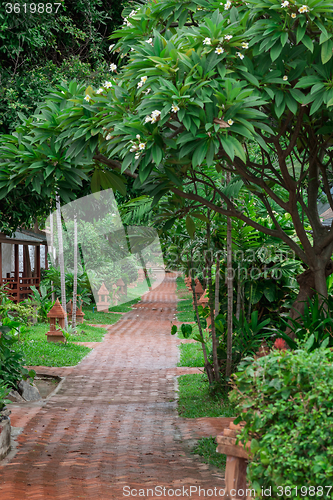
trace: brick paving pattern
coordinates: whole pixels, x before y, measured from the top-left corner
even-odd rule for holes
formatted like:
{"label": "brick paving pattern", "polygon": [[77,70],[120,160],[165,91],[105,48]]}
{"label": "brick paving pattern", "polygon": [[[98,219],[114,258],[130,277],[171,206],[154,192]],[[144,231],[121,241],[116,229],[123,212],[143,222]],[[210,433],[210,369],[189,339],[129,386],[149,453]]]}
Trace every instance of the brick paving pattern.
{"label": "brick paving pattern", "polygon": [[[178,358],[177,339],[170,335],[170,324],[176,310],[175,275],[169,275],[159,288],[146,294],[131,312],[125,314],[117,324],[108,327],[108,332],[102,343],[94,343],[94,350],[75,367],[56,368],[38,367],[41,372],[66,376],[58,392],[41,405],[37,402],[22,407],[12,405],[12,426],[24,427],[17,439],[18,449],[16,455],[0,468],[0,500],[88,499],[109,500],[135,497],[124,495],[123,486],[138,489],[151,489],[158,485],[168,488],[178,488],[194,486],[204,488],[223,488],[224,482],[222,473],[198,461],[188,450],[186,443],[195,438],[220,432],[225,423],[218,419],[199,419],[191,421],[177,417],[175,394],[175,375],[183,373],[196,373],[197,369],[176,368]],[[150,491],[140,498],[176,498],[171,496],[159,496]],[[201,495],[185,493],[177,498],[205,498]]]}

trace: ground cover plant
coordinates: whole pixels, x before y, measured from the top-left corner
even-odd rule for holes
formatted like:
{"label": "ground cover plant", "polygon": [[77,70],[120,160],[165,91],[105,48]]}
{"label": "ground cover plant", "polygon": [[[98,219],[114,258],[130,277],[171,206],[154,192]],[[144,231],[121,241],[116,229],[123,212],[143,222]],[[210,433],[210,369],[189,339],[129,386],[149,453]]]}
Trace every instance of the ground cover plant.
{"label": "ground cover plant", "polygon": [[134,305],[142,299],[139,297],[134,299],[133,299],[123,304],[117,305],[118,306],[113,306],[109,308],[109,311],[126,313],[132,310],[132,306]]}
{"label": "ground cover plant", "polygon": [[[330,497],[331,479],[333,472],[333,452],[331,434],[333,423],[332,407],[333,403],[333,352],[324,346],[309,353],[311,346],[309,342],[295,351],[281,350],[274,350],[268,355],[256,360],[249,358],[241,363],[239,370],[234,376],[234,389],[230,396],[231,401],[237,404],[236,410],[241,416],[237,420],[244,420],[246,424],[240,438],[244,443],[251,439],[252,456],[248,468],[248,479],[256,491],[258,498],[303,498],[307,500],[314,497]],[[262,488],[271,492],[269,496],[262,496]]]}
{"label": "ground cover plant", "polygon": [[226,465],[226,455],[221,454],[216,452],[217,445],[215,437],[212,436],[208,437],[199,439],[197,443],[193,449],[192,448],[192,453],[197,454],[201,457],[201,461],[205,463],[209,464],[224,470]]}
{"label": "ground cover plant", "polygon": [[[84,322],[86,323],[99,324],[106,324],[111,325],[116,323],[122,316],[123,315],[119,314],[99,312],[96,311],[96,306],[90,306],[92,305],[85,307],[84,305],[82,309],[85,315],[84,318]],[[95,311],[93,313],[93,307],[95,307]]]}
{"label": "ground cover plant", "polygon": [[235,416],[233,405],[230,402],[226,394],[212,394],[207,383],[207,378],[203,375],[197,374],[181,375],[177,378],[178,382],[178,410],[179,416],[186,418],[217,417],[221,416],[226,417],[230,417]]}
{"label": "ground cover plant", "polygon": [[204,367],[204,358],[201,346],[196,343],[183,343],[178,346],[180,353],[180,360],[177,365],[181,367]]}

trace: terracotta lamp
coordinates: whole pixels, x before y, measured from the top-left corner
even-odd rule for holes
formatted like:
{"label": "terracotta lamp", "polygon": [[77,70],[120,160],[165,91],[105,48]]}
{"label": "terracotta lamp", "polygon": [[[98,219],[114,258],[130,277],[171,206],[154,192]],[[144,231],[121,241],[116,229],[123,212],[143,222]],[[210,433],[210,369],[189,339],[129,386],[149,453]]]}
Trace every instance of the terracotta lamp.
{"label": "terracotta lamp", "polygon": [[57,299],[54,305],[47,315],[49,319],[50,325],[50,330],[46,333],[48,342],[65,342],[65,339],[61,330],[56,328],[57,324],[61,328],[65,329],[65,319],[67,314],[62,307],[58,299]]}
{"label": "terracotta lamp", "polygon": [[98,301],[96,305],[97,307],[97,312],[104,311],[104,312],[108,312],[108,310],[111,304],[109,296],[109,292],[103,282],[98,292]]}
{"label": "terracotta lamp", "polygon": [[[82,302],[80,308],[77,307],[76,314],[76,323],[81,324],[83,323],[85,313],[83,313],[82,308]],[[72,317],[73,309],[73,303],[71,299],[67,304],[66,306],[66,310],[70,318]]]}
{"label": "terracotta lamp", "polygon": [[116,283],[116,286],[119,287],[120,287],[120,294],[125,294],[125,285],[124,281],[120,278],[119,278]]}
{"label": "terracotta lamp", "polygon": [[139,269],[138,274],[138,282],[141,283],[143,282],[145,278],[145,274],[143,269],[141,269],[143,268]]}

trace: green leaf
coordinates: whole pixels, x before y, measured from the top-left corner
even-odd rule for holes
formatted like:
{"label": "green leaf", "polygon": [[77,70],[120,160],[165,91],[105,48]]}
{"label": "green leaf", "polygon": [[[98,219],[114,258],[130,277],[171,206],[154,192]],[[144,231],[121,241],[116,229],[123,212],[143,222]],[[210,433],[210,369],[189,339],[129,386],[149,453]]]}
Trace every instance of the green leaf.
{"label": "green leaf", "polygon": [[195,224],[193,220],[190,216],[187,216],[186,219],[186,228],[192,240],[194,238],[194,234],[196,229]]}
{"label": "green leaf", "polygon": [[302,40],[303,45],[309,50],[313,53],[314,47],[314,45],[311,39],[308,35],[304,35],[304,36]]}
{"label": "green leaf", "polygon": [[279,57],[281,53],[283,48],[279,40],[275,43],[275,44],[270,51],[270,56],[273,63],[278,57]]}
{"label": "green leaf", "polygon": [[209,219],[203,214],[195,212],[191,212],[191,216],[192,216],[199,219],[200,220],[204,222],[209,223]]}
{"label": "green leaf", "polygon": [[177,332],[177,327],[176,325],[172,325],[171,330],[171,335],[175,335]]}
{"label": "green leaf", "polygon": [[199,145],[198,145],[193,154],[192,160],[192,164],[194,168],[195,167],[202,164],[203,161],[207,153],[208,149],[208,145],[207,141],[205,142],[200,141]]}
{"label": "green leaf", "polygon": [[161,163],[163,156],[163,152],[159,146],[155,143],[152,148],[152,154],[154,161],[157,166]]}
{"label": "green leaf", "polygon": [[325,64],[330,60],[332,56],[333,42],[331,39],[329,39],[322,44],[321,53],[321,59],[323,64]]}
{"label": "green leaf", "polygon": [[302,26],[299,25],[296,32],[296,43],[298,44],[303,38],[305,34],[306,30],[306,25]]}
{"label": "green leaf", "polygon": [[95,170],[92,177],[91,182],[91,189],[92,193],[95,193],[100,191],[101,182],[100,179],[100,172],[99,170]]}

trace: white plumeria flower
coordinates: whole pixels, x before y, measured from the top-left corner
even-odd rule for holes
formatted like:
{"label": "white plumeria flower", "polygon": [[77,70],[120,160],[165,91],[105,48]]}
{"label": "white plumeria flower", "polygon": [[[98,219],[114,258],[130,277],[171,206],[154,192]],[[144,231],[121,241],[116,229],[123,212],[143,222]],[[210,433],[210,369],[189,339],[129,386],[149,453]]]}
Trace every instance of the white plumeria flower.
{"label": "white plumeria flower", "polygon": [[138,150],[136,149],[138,149],[136,145],[132,145],[130,149],[130,152],[134,152]]}
{"label": "white plumeria flower", "polygon": [[233,37],[233,35],[225,35],[224,39],[225,37],[225,40],[229,40],[228,41],[232,39]]}
{"label": "white plumeria flower", "polygon": [[229,126],[232,126],[234,122],[232,119],[229,119],[227,122]]}
{"label": "white plumeria flower", "polygon": [[146,144],[144,143],[139,143],[139,150],[144,150],[146,146]]}
{"label": "white plumeria flower", "polygon": [[307,5],[303,5],[298,9],[299,13],[305,13],[310,11],[310,9]]}
{"label": "white plumeria flower", "polygon": [[146,76],[142,76],[141,79],[142,82],[145,83],[146,83],[148,77]]}
{"label": "white plumeria flower", "polygon": [[288,76],[286,75],[284,75],[283,78],[284,81],[287,81],[288,80]]}
{"label": "white plumeria flower", "polygon": [[99,88],[96,92],[96,94],[100,94],[105,90],[103,88]]}
{"label": "white plumeria flower", "polygon": [[172,104],[172,108],[171,109],[173,113],[174,113],[178,112],[180,108],[179,109],[178,105]]}
{"label": "white plumeria flower", "polygon": [[112,83],[109,81],[107,81],[102,85],[106,88],[111,88],[112,87]]}
{"label": "white plumeria flower", "polygon": [[241,60],[244,59],[244,55],[242,53],[238,52],[236,54]]}
{"label": "white plumeria flower", "polygon": [[140,158],[140,153],[139,152],[135,154],[135,158],[136,160]]}
{"label": "white plumeria flower", "polygon": [[231,3],[229,0],[225,3],[224,8],[224,10],[229,10],[231,7]]}
{"label": "white plumeria flower", "polygon": [[116,53],[120,53],[121,50],[120,47],[115,50]]}
{"label": "white plumeria flower", "polygon": [[91,100],[91,96],[88,94],[87,94],[84,99],[85,100],[88,102]]}
{"label": "white plumeria flower", "polygon": [[116,44],[111,44],[109,47],[109,51],[111,51],[115,45]]}
{"label": "white plumeria flower", "polygon": [[135,49],[133,47],[129,50],[131,51],[134,51]]}
{"label": "white plumeria flower", "polygon": [[242,44],[242,48],[244,49],[248,49],[249,45],[247,42],[243,42]]}
{"label": "white plumeria flower", "polygon": [[112,137],[109,133],[106,137],[106,140],[110,140]]}
{"label": "white plumeria flower", "polygon": [[289,2],[290,1],[286,0],[282,2],[281,7],[284,8],[289,6]]}
{"label": "white plumeria flower", "polygon": [[113,63],[111,63],[110,66],[110,71],[114,72],[115,70],[116,72],[117,66],[117,65]]}
{"label": "white plumeria flower", "polygon": [[151,123],[155,123],[157,121],[157,117],[153,116],[151,120]]}
{"label": "white plumeria flower", "polygon": [[144,122],[147,123],[152,121],[152,117],[150,116],[146,116]]}
{"label": "white plumeria flower", "polygon": [[151,114],[152,117],[159,117],[161,113],[162,112],[158,110],[154,110]]}
{"label": "white plumeria flower", "polygon": [[141,138],[139,134],[137,134],[136,137],[137,140],[140,140]]}
{"label": "white plumeria flower", "polygon": [[149,88],[143,93],[146,95],[147,95],[151,92],[151,88]]}
{"label": "white plumeria flower", "polygon": [[137,87],[137,88],[141,88],[143,86],[143,82],[142,81],[138,82]]}
{"label": "white plumeria flower", "polygon": [[206,45],[211,45],[211,39],[208,37],[207,37],[203,40],[203,44]]}
{"label": "white plumeria flower", "polygon": [[135,10],[134,10],[132,10],[128,17],[130,18],[137,13],[136,12]]}
{"label": "white plumeria flower", "polygon": [[296,13],[292,13],[291,16],[294,20],[297,16]]}
{"label": "white plumeria flower", "polygon": [[147,43],[153,46],[153,39],[152,38],[148,38],[150,39],[146,40],[146,44]]}
{"label": "white plumeria flower", "polygon": [[224,53],[224,49],[222,47],[218,47],[215,49],[215,53],[219,55],[222,55],[220,54]]}

